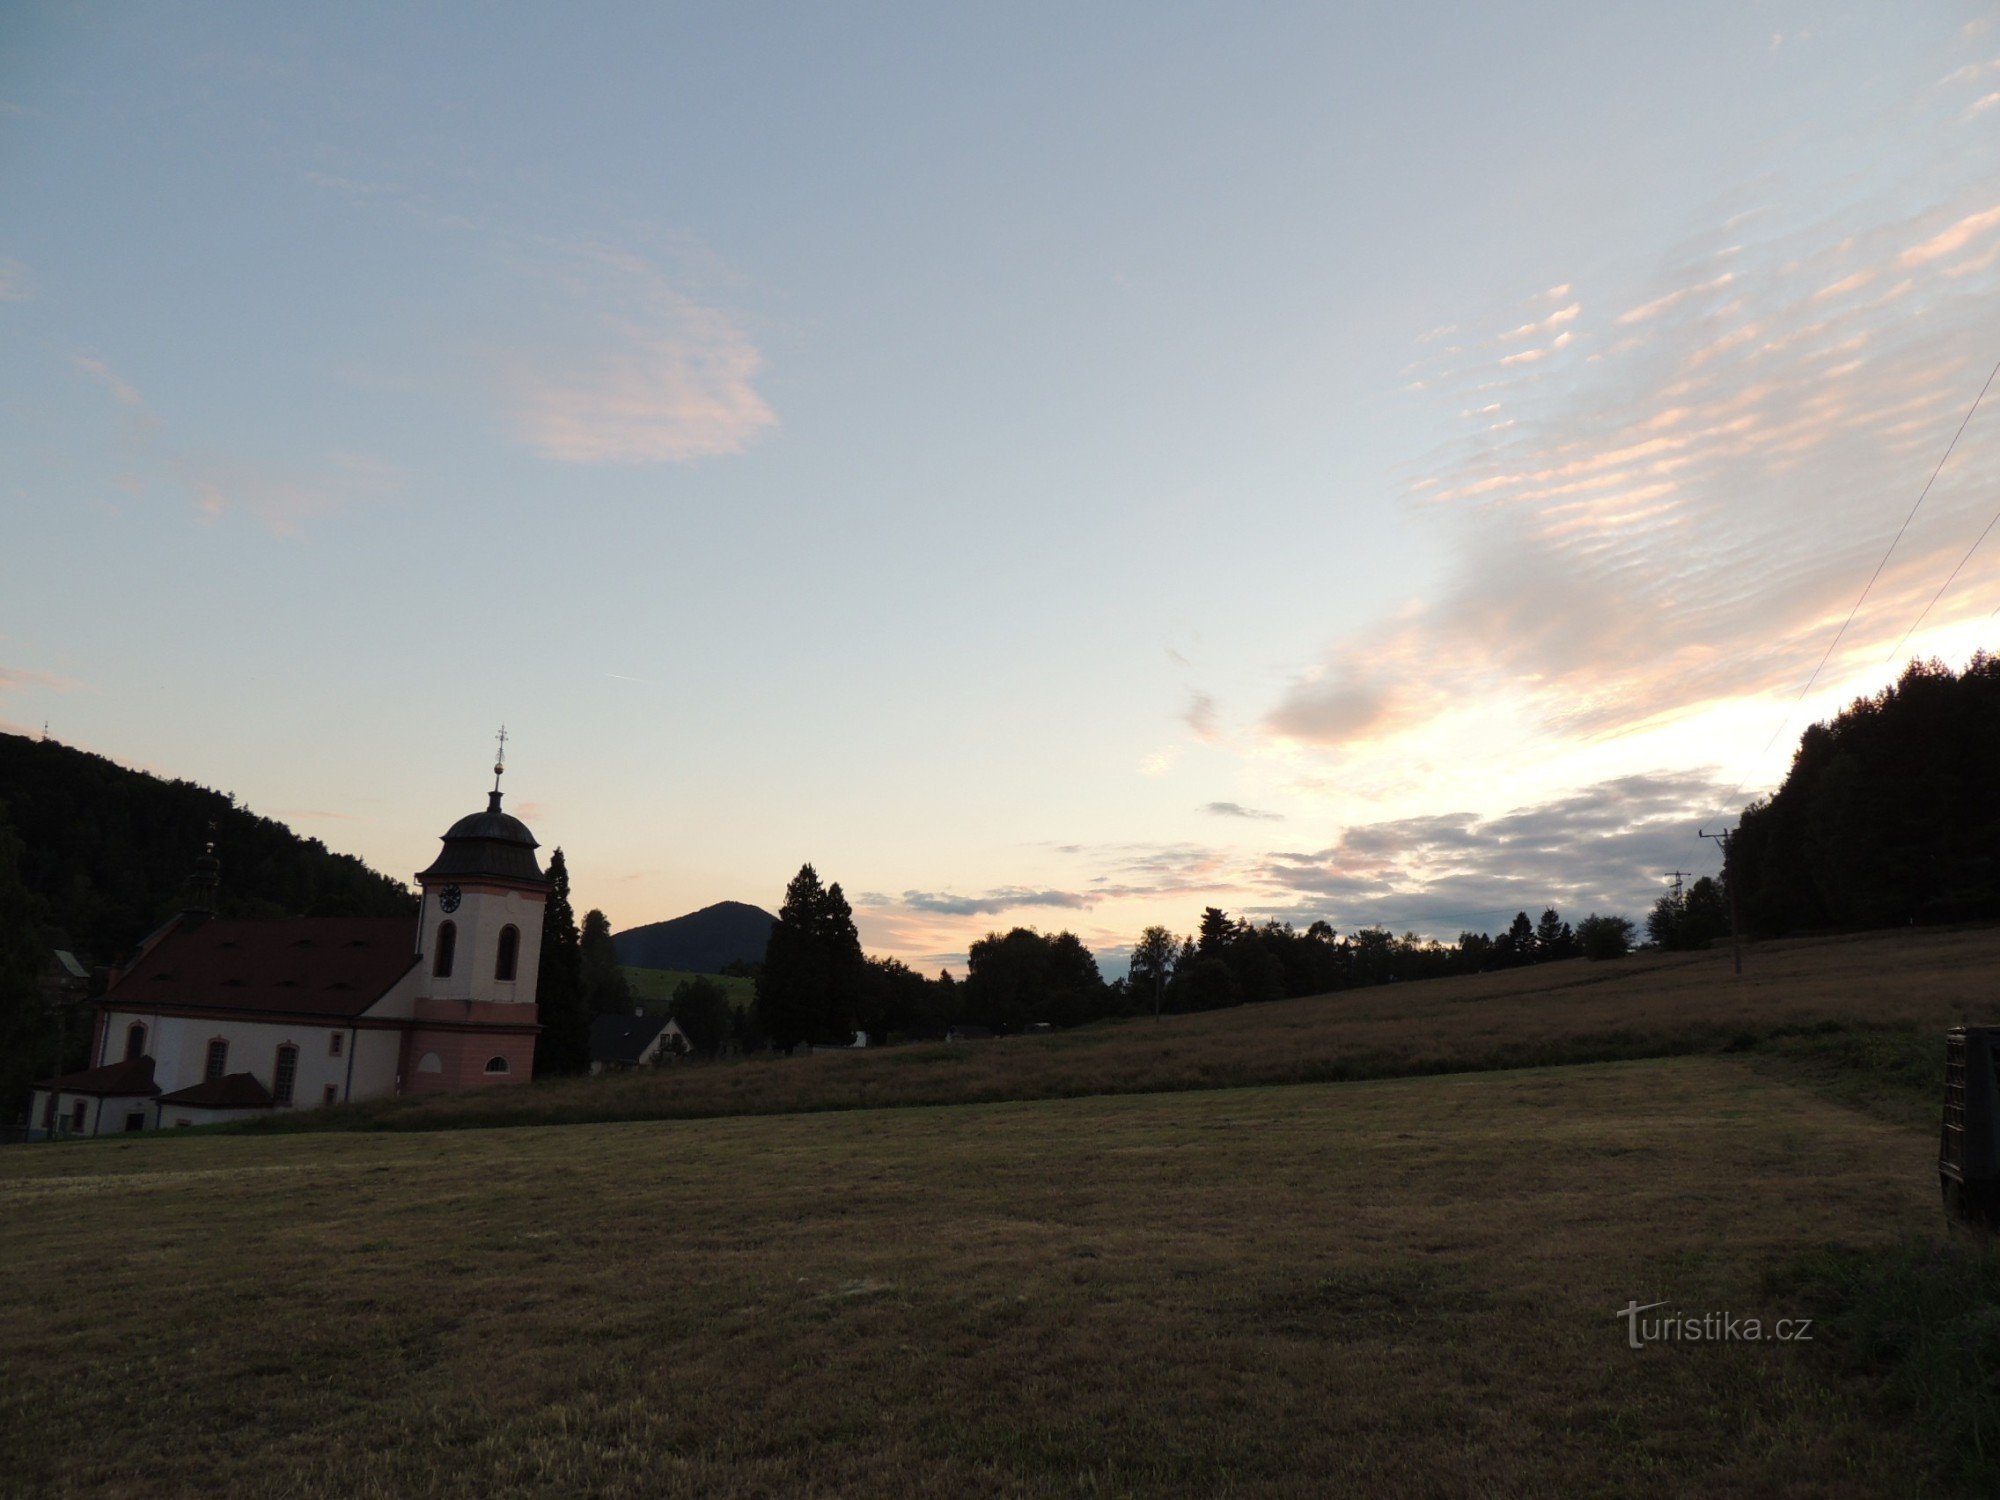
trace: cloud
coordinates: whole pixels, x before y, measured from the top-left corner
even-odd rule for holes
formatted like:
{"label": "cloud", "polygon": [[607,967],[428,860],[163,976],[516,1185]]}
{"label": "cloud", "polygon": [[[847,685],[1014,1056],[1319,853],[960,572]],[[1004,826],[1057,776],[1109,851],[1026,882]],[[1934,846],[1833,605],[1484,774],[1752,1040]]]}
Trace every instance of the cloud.
{"label": "cloud", "polygon": [[0,694],[33,688],[57,691],[68,691],[74,686],[73,682],[57,675],[32,669],[11,667],[0,665]]}
{"label": "cloud", "polygon": [[513,361],[513,409],[521,436],[538,454],[560,462],[591,464],[677,463],[742,452],[778,419],[756,385],[763,357],[744,329],[721,309],[702,305],[670,286],[661,272],[639,256],[601,246],[571,247],[562,281],[577,307],[559,348]]}
{"label": "cloud", "polygon": [[1295,684],[1266,717],[1265,724],[1274,733],[1294,740],[1323,744],[1338,744],[1365,737],[1382,726],[1391,713],[1391,691],[1386,685],[1364,679],[1352,670],[1331,679],[1312,672]]}
{"label": "cloud", "polygon": [[161,421],[150,409],[135,387],[100,358],[82,353],[74,353],[69,356],[70,366],[87,376],[146,427],[159,427]]}
{"label": "cloud", "polygon": [[1214,815],[1251,820],[1283,821],[1284,815],[1279,813],[1249,808],[1234,802],[1219,801],[1206,804],[1202,811]]}
{"label": "cloud", "polygon": [[1719,276],[1664,293],[1619,315],[1616,321],[1621,326],[1647,321],[1678,306],[1689,298],[1699,296],[1703,293],[1721,290],[1731,285],[1735,278],[1733,273],[1725,272]]}
{"label": "cloud", "polygon": [[1594,909],[1640,916],[1659,895],[1665,871],[1715,859],[1696,838],[1700,821],[1717,817],[1724,791],[1709,772],[1625,776],[1594,785],[1553,801],[1486,818],[1463,812],[1401,819],[1348,828],[1336,843],[1317,852],[1268,854],[1251,877],[1260,893],[1247,908],[1258,914],[1328,920],[1344,930],[1378,924],[1451,938],[1460,927],[1490,931],[1518,909],[1534,915],[1552,904],[1573,920]]}
{"label": "cloud", "polygon": [[125,413],[125,443],[136,471],[125,482],[134,493],[142,493],[153,483],[164,483],[186,494],[203,520],[211,523],[232,512],[247,513],[275,535],[296,535],[308,520],[393,490],[402,482],[401,470],[360,454],[337,453],[327,456],[314,474],[304,476],[249,462],[219,448],[191,449],[169,442],[165,425],[134,384],[98,356],[72,352],[68,363],[103,389]]}
{"label": "cloud", "polygon": [[939,892],[905,891],[899,898],[867,893],[859,898],[861,905],[876,909],[901,908],[909,911],[952,916],[987,915],[1017,909],[1036,908],[1083,909],[1093,905],[1096,897],[1079,893],[1055,890],[1008,887],[975,896],[961,896]]}
{"label": "cloud", "polygon": [[1965,216],[1940,233],[1904,251],[1898,258],[1898,264],[1906,268],[1926,265],[1956,253],[1987,232],[2000,225],[2000,205]]}
{"label": "cloud", "polygon": [[1205,741],[1211,741],[1217,738],[1219,733],[1216,704],[1210,695],[1197,691],[1192,694],[1188,707],[1183,712],[1183,720],[1198,738]]}
{"label": "cloud", "polygon": [[[1827,218],[1772,204],[1749,240],[1727,221],[1699,234],[1612,318],[1592,318],[1589,288],[1559,301],[1581,311],[1562,328],[1595,362],[1569,365],[1558,380],[1497,344],[1469,364],[1440,361],[1427,396],[1446,439],[1411,472],[1408,506],[1431,529],[1442,576],[1421,599],[1344,633],[1305,661],[1258,720],[1265,755],[1315,757],[1342,791],[1471,784],[1465,761],[1514,754],[1491,782],[1578,747],[1667,730],[1703,714],[1797,696],[1990,369],[2000,294],[2000,213],[1978,157],[1966,154],[1954,192],[1941,167],[1925,208],[1912,212],[1895,183]],[[2000,480],[2000,426],[1982,409],[1827,669],[1825,688],[1859,691],[1989,515]],[[1926,628],[1968,630],[1982,590],[2000,586],[2000,562],[1982,557],[1969,567]]]}

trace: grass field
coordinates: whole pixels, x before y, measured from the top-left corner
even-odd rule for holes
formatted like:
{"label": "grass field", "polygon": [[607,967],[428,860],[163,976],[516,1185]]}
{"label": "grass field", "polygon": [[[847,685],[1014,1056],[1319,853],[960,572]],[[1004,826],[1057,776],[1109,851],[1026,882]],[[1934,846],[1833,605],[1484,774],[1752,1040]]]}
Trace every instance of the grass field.
{"label": "grass field", "polygon": [[[1468,1070],[1747,1050],[1789,1054],[1808,1048],[1829,1068],[1840,1059],[1827,1034],[1849,1035],[1853,1059],[1901,1057],[1893,1066],[1935,1078],[1933,1056],[1942,1027],[1967,1018],[2000,1018],[2000,929],[1928,929],[1756,945],[1741,980],[1732,977],[1727,952],[1639,956],[1601,964],[1579,960],[1479,976],[1396,985],[1153,1021],[1146,1018],[1051,1035],[773,1059],[678,1064],[663,1070],[294,1114],[268,1123],[277,1129],[414,1128],[658,1118],[1032,1099],[1418,1075]],[[1849,1068],[1856,1092],[1868,1091],[1864,1076]]]}
{"label": "grass field", "polygon": [[697,974],[691,971],[673,971],[621,965],[621,971],[635,1000],[650,1012],[663,1010],[680,984],[691,979],[703,978],[721,988],[734,1005],[749,1005],[754,997],[754,981],[740,976]]}
{"label": "grass field", "polygon": [[1836,1342],[1625,1345],[1628,1302],[1768,1317],[1813,1315],[1813,1260],[1940,1239],[1930,1134],[1831,1101],[1731,1057],[1684,1058],[1448,1077],[819,1115],[414,1134],[156,1137],[16,1150],[0,1155],[0,1339],[11,1376],[0,1388],[0,1487],[18,1494],[603,1495],[1190,1493],[1902,1495],[1953,1479],[1943,1451]]}
{"label": "grass field", "polygon": [[[315,1134],[186,1132],[0,1151],[0,1494],[593,1495],[943,1494],[1854,1495],[2000,1492],[2000,1252],[1944,1234],[1934,1174],[1941,1027],[1999,1013],[2000,934],[1988,929],[1759,946],[1739,984],[1721,954],[1576,964],[992,1043],[675,1068],[633,1078],[554,1083],[326,1117],[361,1129]],[[1677,1313],[1816,1319],[1813,1341],[1627,1345],[1619,1308],[1660,1301]]]}

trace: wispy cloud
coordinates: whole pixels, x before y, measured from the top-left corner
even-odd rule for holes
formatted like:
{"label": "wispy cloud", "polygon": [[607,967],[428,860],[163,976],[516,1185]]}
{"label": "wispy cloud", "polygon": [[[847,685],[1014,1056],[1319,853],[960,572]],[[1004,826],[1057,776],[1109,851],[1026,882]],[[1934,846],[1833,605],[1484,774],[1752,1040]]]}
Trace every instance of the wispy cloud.
{"label": "wispy cloud", "polygon": [[38,688],[56,691],[68,691],[75,685],[72,681],[58,675],[38,670],[0,665],[0,693],[8,693],[30,688]]}
{"label": "wispy cloud", "polygon": [[1283,821],[1284,815],[1276,812],[1249,808],[1232,801],[1215,801],[1205,805],[1203,811],[1212,815],[1248,820]]}
{"label": "wispy cloud", "polygon": [[734,317],[678,292],[658,269],[641,257],[600,244],[570,248],[563,283],[577,304],[577,320],[561,348],[515,359],[513,407],[523,439],[550,460],[590,464],[676,463],[741,452],[778,420],[755,384],[763,363],[760,351]]}
{"label": "wispy cloud", "polygon": [[864,894],[857,899],[861,905],[877,910],[899,908],[913,912],[952,916],[988,915],[1013,910],[1035,908],[1080,909],[1091,906],[1095,898],[1088,894],[1057,890],[1008,887],[977,895],[962,896],[944,892],[905,891],[898,897],[876,894]]}
{"label": "wispy cloud", "polygon": [[[1724,704],[1795,695],[1956,427],[2000,344],[2000,214],[1976,157],[1966,158],[1958,183],[1913,212],[1899,191],[1785,228],[1784,205],[1759,214],[1756,235],[1721,223],[1662,271],[1652,291],[1614,299],[1563,289],[1565,369],[1554,379],[1542,361],[1553,347],[1497,338],[1480,354],[1424,354],[1432,389],[1417,397],[1460,432],[1413,475],[1408,501],[1437,531],[1450,568],[1441,587],[1305,660],[1260,721],[1273,751],[1319,757],[1386,782],[1515,740],[1551,749],[1654,730]],[[1830,686],[1869,675],[1986,518],[2000,477],[2000,422],[1981,412],[1823,679]],[[1965,629],[2000,563],[1977,559],[1929,624]],[[1593,300],[1626,310],[1593,318]]]}
{"label": "wispy cloud", "polygon": [[1953,255],[2000,227],[2000,206],[1994,206],[1965,216],[1941,232],[1906,250],[1898,257],[1898,264],[1905,268],[1924,266]]}
{"label": "wispy cloud", "polygon": [[68,356],[71,367],[87,376],[145,427],[156,428],[161,425],[160,420],[150,409],[135,387],[99,357],[79,352]]}
{"label": "wispy cloud", "polygon": [[212,523],[235,511],[249,516],[276,535],[296,535],[307,521],[360,501],[376,498],[399,487],[402,476],[397,468],[359,454],[337,453],[327,456],[310,476],[277,471],[216,448],[189,449],[170,440],[166,424],[132,382],[98,356],[73,352],[68,364],[101,388],[123,412],[125,445],[134,470],[127,487],[141,494],[153,483],[165,484],[187,496],[202,520]]}
{"label": "wispy cloud", "polygon": [[1191,694],[1190,701],[1182,716],[1183,720],[1196,737],[1205,741],[1211,741],[1217,738],[1219,733],[1219,722],[1215,701],[1209,694],[1197,691]]}

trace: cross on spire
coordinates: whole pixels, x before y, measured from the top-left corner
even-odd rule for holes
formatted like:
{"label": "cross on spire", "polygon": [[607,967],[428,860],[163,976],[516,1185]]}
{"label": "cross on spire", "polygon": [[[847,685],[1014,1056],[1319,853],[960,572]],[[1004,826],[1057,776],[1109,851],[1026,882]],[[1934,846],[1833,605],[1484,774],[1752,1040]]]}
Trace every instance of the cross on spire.
{"label": "cross on spire", "polygon": [[500,728],[496,737],[497,743],[496,758],[494,766],[495,782],[494,791],[497,796],[500,790],[500,779],[504,769],[504,747],[508,737],[504,724]]}

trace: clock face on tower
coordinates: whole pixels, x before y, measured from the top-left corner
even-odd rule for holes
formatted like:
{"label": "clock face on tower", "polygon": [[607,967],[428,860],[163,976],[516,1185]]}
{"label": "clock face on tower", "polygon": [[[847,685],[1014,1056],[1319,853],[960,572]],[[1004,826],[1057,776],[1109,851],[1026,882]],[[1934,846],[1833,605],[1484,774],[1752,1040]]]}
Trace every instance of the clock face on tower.
{"label": "clock face on tower", "polygon": [[443,911],[447,913],[453,913],[459,908],[462,897],[462,892],[456,884],[444,886],[440,894],[440,904]]}

